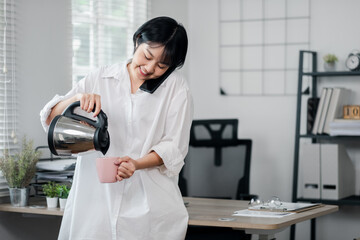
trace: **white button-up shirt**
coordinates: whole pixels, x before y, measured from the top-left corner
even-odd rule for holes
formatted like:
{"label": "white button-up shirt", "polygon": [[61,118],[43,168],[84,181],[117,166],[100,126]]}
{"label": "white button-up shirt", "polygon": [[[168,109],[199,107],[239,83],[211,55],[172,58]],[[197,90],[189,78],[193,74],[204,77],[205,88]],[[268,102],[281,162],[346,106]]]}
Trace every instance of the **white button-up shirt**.
{"label": "white button-up shirt", "polygon": [[189,140],[189,135],[193,111],[192,100],[187,83],[176,71],[171,74],[152,95],[139,89],[132,95],[129,75],[125,63],[100,68],[82,79],[66,96],[55,96],[43,109],[40,114],[44,130],[49,129],[45,122],[52,107],[62,100],[73,96],[77,93],[95,93],[101,96],[102,109],[108,116],[108,129],[110,136],[110,147],[105,156],[128,156],[134,159],[142,157],[153,150],[161,157],[164,163],[162,166],[135,171],[134,175],[127,179],[114,183],[100,183],[97,176],[95,165],[95,159],[103,154],[96,152],[90,152],[79,154],[72,186],[64,214],[58,239],[102,239],[122,239],[127,240],[138,239],[171,240],[184,239],[189,218],[178,187],[178,175],[184,163],[184,159],[187,153]]}

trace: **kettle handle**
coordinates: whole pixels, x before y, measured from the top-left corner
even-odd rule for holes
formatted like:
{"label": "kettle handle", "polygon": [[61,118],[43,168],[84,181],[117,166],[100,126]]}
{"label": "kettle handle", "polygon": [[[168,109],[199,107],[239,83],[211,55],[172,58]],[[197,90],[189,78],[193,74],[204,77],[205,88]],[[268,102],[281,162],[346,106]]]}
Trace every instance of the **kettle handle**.
{"label": "kettle handle", "polygon": [[[72,118],[79,121],[84,121],[89,124],[92,125],[97,128],[102,128],[107,129],[107,117],[105,113],[101,110],[100,109],[100,113],[97,116],[97,120],[95,121],[88,118],[74,113],[74,110],[75,108],[80,106],[80,101],[76,101],[76,102],[71,103],[64,111],[62,114],[63,116]],[[94,113],[95,109],[95,107],[93,110]]]}

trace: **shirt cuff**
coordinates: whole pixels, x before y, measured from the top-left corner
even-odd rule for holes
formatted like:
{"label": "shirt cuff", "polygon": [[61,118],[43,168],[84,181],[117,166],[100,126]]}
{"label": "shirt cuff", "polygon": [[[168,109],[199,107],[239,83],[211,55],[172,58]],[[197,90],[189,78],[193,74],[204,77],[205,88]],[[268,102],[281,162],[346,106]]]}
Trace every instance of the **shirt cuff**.
{"label": "shirt cuff", "polygon": [[46,123],[46,121],[51,112],[52,108],[58,103],[66,98],[65,96],[55,95],[53,99],[44,106],[44,107],[40,112],[40,120],[44,130],[47,132],[49,127]]}
{"label": "shirt cuff", "polygon": [[164,164],[159,167],[159,169],[161,173],[166,175],[169,177],[177,176],[180,172],[184,164],[184,158],[180,152],[179,149],[175,147],[172,143],[168,142],[162,142],[152,148],[151,150],[156,152],[162,159]]}

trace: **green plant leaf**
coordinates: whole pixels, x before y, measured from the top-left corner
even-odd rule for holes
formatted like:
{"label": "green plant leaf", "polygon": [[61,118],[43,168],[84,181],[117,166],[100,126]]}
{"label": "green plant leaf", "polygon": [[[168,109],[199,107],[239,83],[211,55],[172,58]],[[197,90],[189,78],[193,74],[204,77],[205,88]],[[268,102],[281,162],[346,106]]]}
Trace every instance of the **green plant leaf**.
{"label": "green plant leaf", "polygon": [[39,158],[41,153],[39,151],[35,151],[32,140],[28,140],[24,135],[22,142],[22,147],[20,152],[12,155],[9,154],[9,150],[5,149],[1,158],[0,156],[0,169],[5,177],[8,183],[9,187],[14,188],[23,188],[29,185],[31,181],[35,175],[36,171],[36,164]]}

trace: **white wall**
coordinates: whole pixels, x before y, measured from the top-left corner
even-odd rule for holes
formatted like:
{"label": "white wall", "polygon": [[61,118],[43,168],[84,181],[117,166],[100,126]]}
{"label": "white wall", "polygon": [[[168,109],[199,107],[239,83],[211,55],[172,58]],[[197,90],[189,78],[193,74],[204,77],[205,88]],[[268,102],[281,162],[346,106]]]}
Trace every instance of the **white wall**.
{"label": "white wall", "polygon": [[[296,97],[292,96],[265,97],[231,96],[223,96],[219,94],[218,68],[219,64],[218,41],[218,0],[190,0],[188,4],[190,46],[189,61],[189,78],[195,106],[195,117],[200,119],[205,118],[239,118],[239,138],[253,138],[253,148],[251,178],[251,192],[259,194],[262,199],[267,199],[275,195],[286,201],[291,201],[295,127]],[[360,15],[355,13],[360,6],[360,2],[353,0],[340,1],[332,0],[311,0],[311,49],[317,51],[319,55],[319,66],[322,70],[321,57],[327,53],[334,53],[340,58],[339,69],[345,69],[343,63],[348,53],[354,48],[359,48],[360,32],[355,30],[355,23],[360,20]],[[317,222],[317,239],[352,239],[360,236],[358,229],[360,207],[356,206],[341,207],[339,213],[320,218]],[[297,239],[309,239],[309,222],[297,226]],[[351,86],[355,91],[360,89],[358,83],[354,84],[354,78],[341,80],[341,84]],[[279,234],[277,239],[289,239],[289,230]],[[355,153],[350,153],[354,158],[354,163],[359,162],[359,156]],[[353,102],[359,104],[360,100],[357,96]],[[358,183],[356,193],[360,193],[360,187]],[[336,85],[334,82],[329,85]],[[359,177],[359,168],[357,173]],[[325,81],[321,80],[321,84]]]}
{"label": "white wall", "polygon": [[[39,119],[39,113],[43,106],[57,93],[62,94],[66,93],[71,86],[71,42],[71,0],[16,0],[16,7],[17,17],[16,21],[17,31],[16,39],[17,47],[17,84],[19,99],[19,136],[26,134],[29,138],[34,139],[35,145],[47,145],[47,137],[41,126]],[[0,238],[9,240],[32,239],[56,239],[58,234],[61,218],[53,216],[43,216],[20,214],[0,213]]]}
{"label": "white wall", "polygon": [[[188,8],[187,0],[183,1],[177,0],[150,0],[151,4],[150,10],[149,19],[152,18],[160,16],[167,16],[173,18],[180,23],[186,28],[184,29],[188,29]],[[188,72],[189,60],[188,55],[184,65],[180,70],[184,76],[188,79]],[[188,35],[188,38],[192,37]]]}
{"label": "white wall", "polygon": [[[291,200],[295,117],[296,97],[225,97],[219,95],[218,80],[218,17],[217,0],[152,0],[152,8],[150,17],[165,15],[173,17],[184,24],[188,31],[189,39],[189,55],[183,71],[189,80],[194,99],[196,118],[240,118],[239,137],[253,139],[253,148],[251,180],[251,191],[266,199],[274,194],[287,201]],[[46,136],[41,127],[39,120],[39,111],[48,100],[57,93],[64,94],[71,86],[70,74],[71,70],[70,54],[71,42],[69,31],[71,26],[69,13],[71,0],[17,0],[18,14],[18,70],[19,104],[20,114],[19,121],[22,132],[34,139],[36,145],[47,144]],[[337,54],[343,62],[349,50],[360,47],[360,32],[355,29],[360,17],[357,11],[360,7],[360,2],[353,0],[311,0],[311,49],[318,51],[320,55],[330,52]],[[338,213],[318,219],[318,239],[350,239],[360,236],[358,229],[360,207],[345,206]],[[49,228],[52,234],[57,234],[56,230],[59,226],[59,221],[51,218],[44,221],[25,218],[19,215],[0,214],[0,235],[6,239],[30,239],[26,237]],[[309,224],[305,223],[298,227],[298,239],[308,239]],[[288,231],[277,236],[279,240],[288,239]],[[8,223],[17,223],[22,232],[10,227]],[[358,163],[360,155],[352,152]],[[357,185],[357,194],[360,194],[360,185]],[[44,239],[54,239],[50,236],[44,235]],[[343,80],[348,84],[353,84],[348,80]],[[33,239],[41,239],[35,235]],[[44,226],[45,222],[51,226]],[[354,89],[360,89],[358,85]]]}
{"label": "white wall", "polygon": [[19,102],[19,124],[20,134],[24,133],[30,138],[34,139],[35,145],[47,145],[47,137],[41,126],[39,119],[39,114],[44,105],[56,94],[65,94],[71,87],[71,5],[71,0],[64,0],[60,1],[54,0],[16,0],[17,22],[17,44],[18,48],[17,53],[17,74]]}

